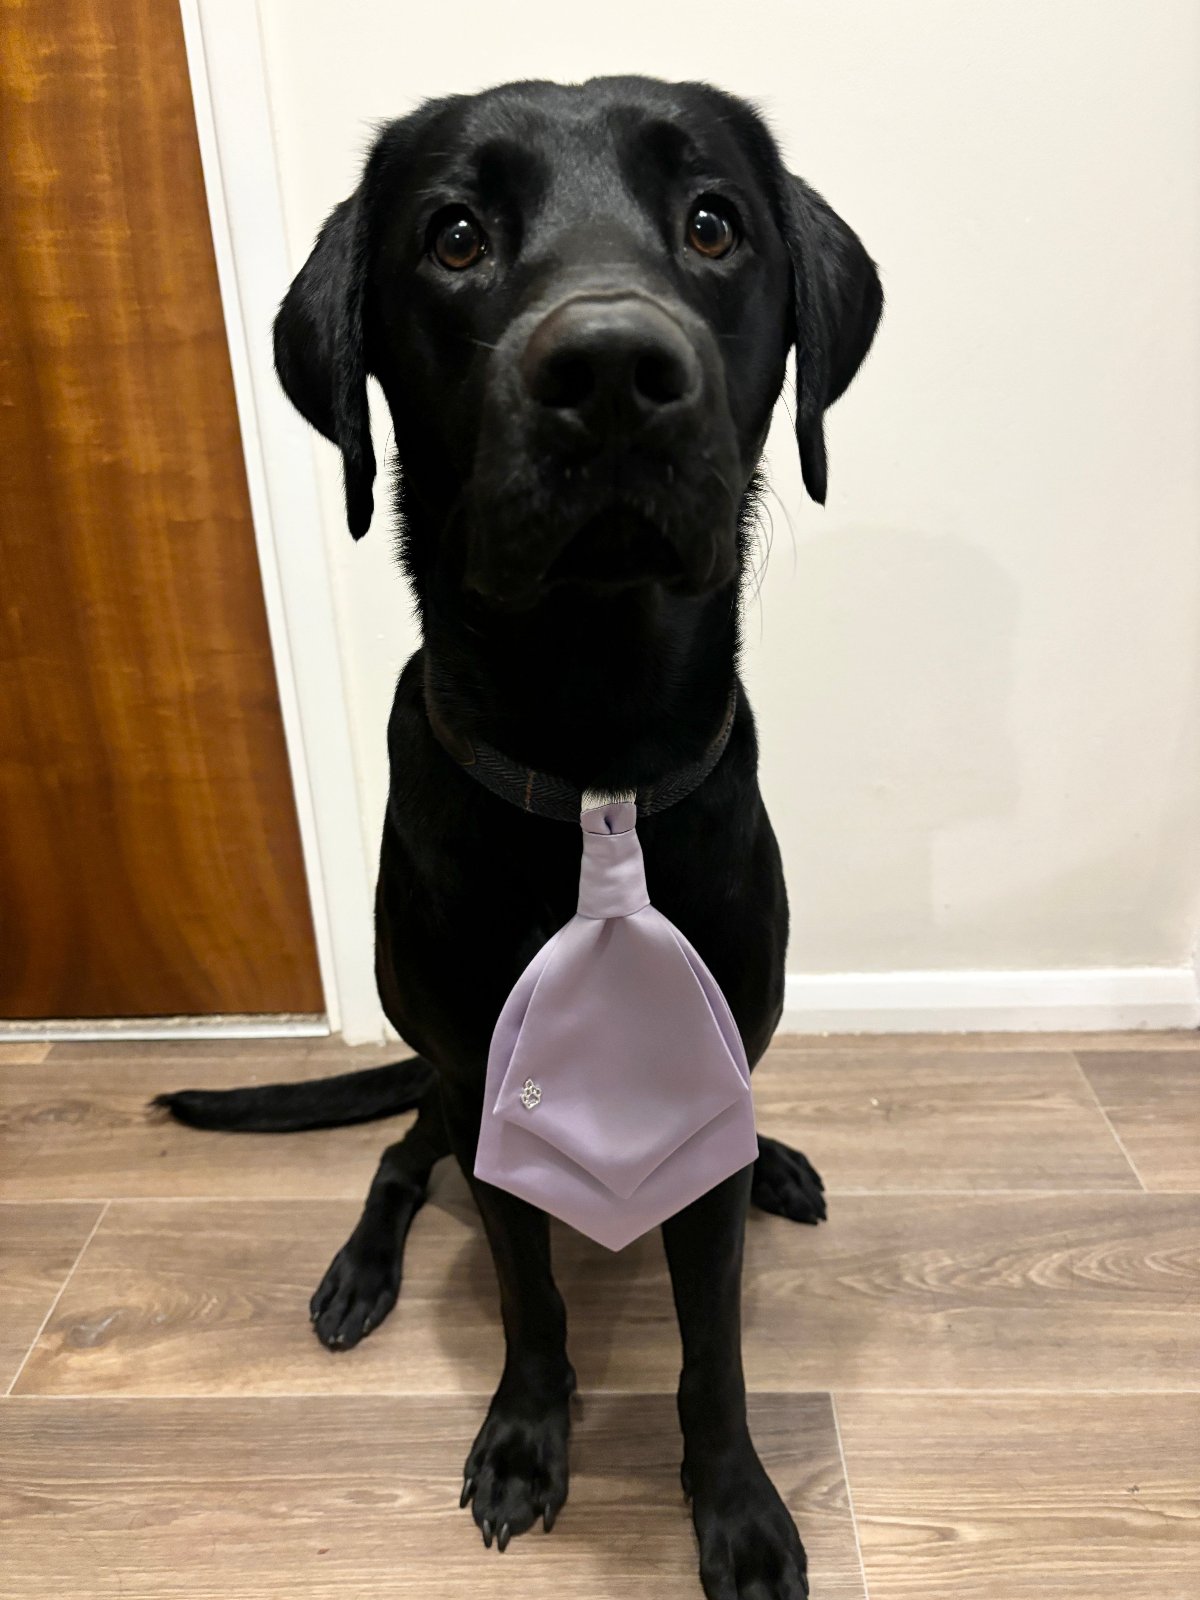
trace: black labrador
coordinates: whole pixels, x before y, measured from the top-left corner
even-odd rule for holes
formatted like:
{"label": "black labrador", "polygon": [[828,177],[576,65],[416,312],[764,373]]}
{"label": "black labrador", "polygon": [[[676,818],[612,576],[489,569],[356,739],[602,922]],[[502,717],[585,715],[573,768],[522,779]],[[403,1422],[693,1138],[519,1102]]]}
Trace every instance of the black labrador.
{"label": "black labrador", "polygon": [[[781,1013],[788,911],[778,849],[757,785],[755,723],[737,677],[740,601],[762,451],[791,347],[797,355],[796,434],[807,491],[825,501],[824,417],[867,355],[883,304],[877,271],[856,235],[806,183],[786,171],[771,135],[751,106],[711,87],[624,77],[566,87],[534,81],[429,103],[378,133],[356,192],[334,209],[282,305],[274,331],[278,375],[293,404],[342,454],[349,530],[360,538],[372,522],[374,470],[366,376],[379,380],[395,427],[402,559],[418,604],[424,644],[401,673],[389,726],[390,782],[377,893],[377,978],[385,1012],[419,1057],[322,1083],[163,1097],[174,1114],[199,1126],[284,1131],[417,1110],[415,1125],[384,1154],[360,1221],[312,1299],[315,1332],[330,1349],[348,1349],[380,1323],[397,1299],[405,1238],[438,1158],[453,1152],[473,1186],[499,1276],[506,1349],[503,1377],[466,1463],[463,1494],[489,1547],[555,1517],[567,1495],[568,1404],[575,1383],[544,1213],[472,1178],[490,1033],[503,1002],[527,962],[576,909],[580,835],[529,808],[534,792],[646,789],[697,767],[733,708],[720,761],[684,799],[639,823],[652,902],[695,944],[725,992],[753,1064],[764,1052]],[[825,1215],[820,1180],[801,1155],[764,1136],[758,1159],[663,1226],[683,1348],[678,1404],[704,1591],[713,1600],[807,1595],[804,1553],[792,1520],[758,1459],[747,1429],[738,1314],[746,1202],[806,1223]]]}

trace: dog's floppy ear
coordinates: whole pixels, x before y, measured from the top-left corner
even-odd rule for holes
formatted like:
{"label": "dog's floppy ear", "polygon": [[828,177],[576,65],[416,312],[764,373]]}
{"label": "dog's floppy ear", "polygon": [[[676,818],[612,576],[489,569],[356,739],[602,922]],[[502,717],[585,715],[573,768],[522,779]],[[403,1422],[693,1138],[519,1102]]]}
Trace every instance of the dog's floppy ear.
{"label": "dog's floppy ear", "polygon": [[824,413],[846,389],[869,350],[882,312],[883,294],[876,267],[856,234],[807,183],[787,174],[783,199],[784,233],[792,263],[797,382],[796,430],[804,483],[812,499],[824,505],[827,487],[827,460],[824,436]]}
{"label": "dog's floppy ear", "polygon": [[368,531],[373,513],[373,484],[376,466],[371,439],[364,350],[363,319],[368,248],[364,186],[336,207],[325,222],[307,260],[287,292],[274,323],[275,368],[285,393],[306,420],[342,452],[346,511],[350,531],[356,540]]}

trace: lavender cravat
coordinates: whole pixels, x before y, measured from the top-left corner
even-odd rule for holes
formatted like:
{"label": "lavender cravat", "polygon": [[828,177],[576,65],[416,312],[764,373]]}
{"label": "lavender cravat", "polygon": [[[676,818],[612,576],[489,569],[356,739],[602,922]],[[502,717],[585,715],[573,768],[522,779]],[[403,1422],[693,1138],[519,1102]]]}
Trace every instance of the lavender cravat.
{"label": "lavender cravat", "polygon": [[475,1166],[476,1177],[518,1195],[616,1251],[755,1159],[757,1148],[747,1060],[732,1016],[716,981],[685,937],[649,903],[633,803],[612,801],[582,811],[583,847],[578,912],[536,955],[514,987],[497,1021],[489,1055],[484,1110]]}

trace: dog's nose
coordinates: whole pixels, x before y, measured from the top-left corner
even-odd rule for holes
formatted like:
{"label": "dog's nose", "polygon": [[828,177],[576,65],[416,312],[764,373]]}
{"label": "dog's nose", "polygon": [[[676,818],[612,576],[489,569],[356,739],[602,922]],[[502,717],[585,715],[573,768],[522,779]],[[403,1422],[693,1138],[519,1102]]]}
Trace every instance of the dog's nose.
{"label": "dog's nose", "polygon": [[670,409],[687,407],[699,396],[702,382],[701,362],[681,326],[664,310],[642,297],[610,298],[579,296],[554,309],[534,328],[519,362],[525,390],[538,407],[580,420],[592,433],[632,432]]}

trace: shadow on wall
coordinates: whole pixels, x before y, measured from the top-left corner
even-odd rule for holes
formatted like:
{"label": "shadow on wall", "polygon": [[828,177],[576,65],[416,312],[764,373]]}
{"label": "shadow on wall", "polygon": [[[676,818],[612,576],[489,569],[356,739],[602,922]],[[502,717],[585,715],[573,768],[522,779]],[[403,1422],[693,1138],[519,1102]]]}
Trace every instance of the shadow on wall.
{"label": "shadow on wall", "polygon": [[[1115,731],[1108,736],[1119,745],[1121,761],[1142,781],[1117,796],[1097,784],[1094,791],[1070,796],[1090,810],[1097,826],[1086,839],[1066,824],[1056,866],[1022,878],[1015,872],[990,901],[995,920],[1026,955],[1027,966],[1185,966],[1196,960],[1200,909],[1200,819],[1195,802],[1200,789],[1200,630],[1189,655],[1178,660],[1180,700],[1163,709],[1135,677],[1145,653],[1145,638],[1113,629],[1106,645],[1131,681],[1128,703],[1104,707]],[[1195,588],[1186,590],[1191,615],[1200,616],[1191,598]],[[1069,964],[1062,960],[1064,941],[1071,952]],[[1155,747],[1153,756],[1146,755],[1147,734]]]}
{"label": "shadow on wall", "polygon": [[787,771],[783,770],[780,740],[764,739],[763,768],[769,803],[778,831],[787,838],[792,915],[791,970],[885,970],[931,966],[931,950],[945,945],[943,965],[952,966],[955,937],[935,899],[934,844],[950,830],[1015,813],[1019,795],[1018,755],[1009,720],[1018,601],[1016,583],[998,564],[968,542],[947,535],[863,528],[841,530],[807,539],[797,548],[793,594],[802,597],[803,619],[793,631],[786,673],[773,666],[769,678],[781,687],[763,697],[763,722],[787,730]]}

